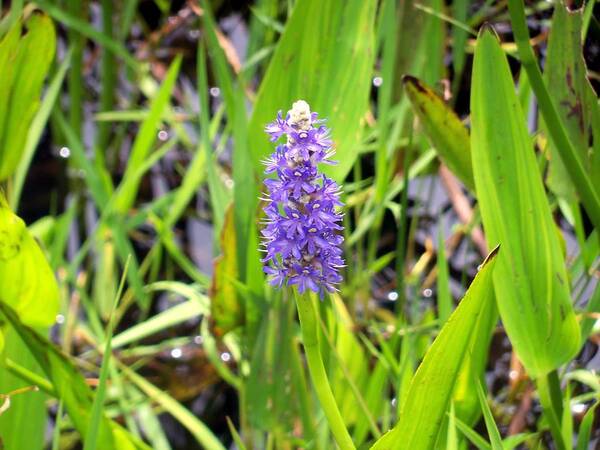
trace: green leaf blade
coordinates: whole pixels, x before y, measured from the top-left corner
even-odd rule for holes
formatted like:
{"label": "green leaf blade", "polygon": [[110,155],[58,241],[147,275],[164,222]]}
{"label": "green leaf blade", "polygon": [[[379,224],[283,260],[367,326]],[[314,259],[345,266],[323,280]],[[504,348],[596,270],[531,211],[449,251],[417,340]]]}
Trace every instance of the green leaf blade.
{"label": "green leaf blade", "polygon": [[276,49],[259,90],[249,128],[250,152],[258,174],[264,171],[260,161],[271,152],[272,146],[263,130],[267,123],[273,121],[278,111],[282,109],[284,114],[295,100],[304,99],[310,104],[312,109],[328,120],[327,126],[331,127],[338,165],[326,167],[325,172],[338,181],[343,181],[357,156],[357,145],[360,141],[361,131],[361,119],[367,110],[369,89],[374,55],[374,27],[376,2],[359,0],[322,2],[318,0],[300,0],[296,5]]}
{"label": "green leaf blade", "polygon": [[421,122],[428,137],[441,159],[450,169],[473,192],[475,187],[473,177],[469,134],[466,128],[455,113],[427,86],[417,78],[410,76],[404,76],[403,81],[404,89],[412,105],[414,111]]}
{"label": "green leaf blade", "polygon": [[392,450],[396,449],[427,450],[433,448],[442,421],[445,416],[464,357],[483,310],[493,304],[492,275],[498,252],[497,247],[488,257],[462,300],[450,317],[429,349],[411,382],[407,396],[402,407],[400,420],[396,426],[375,443],[371,450]]}
{"label": "green leaf blade", "polygon": [[471,143],[475,181],[487,240],[490,245],[502,244],[503,248],[494,277],[495,291],[500,313],[510,339],[531,377],[544,375],[570,359],[579,349],[579,329],[570,300],[567,275],[555,225],[552,220],[550,210],[507,62],[498,40],[492,31],[485,29],[479,36],[475,54],[471,100],[472,126]]}

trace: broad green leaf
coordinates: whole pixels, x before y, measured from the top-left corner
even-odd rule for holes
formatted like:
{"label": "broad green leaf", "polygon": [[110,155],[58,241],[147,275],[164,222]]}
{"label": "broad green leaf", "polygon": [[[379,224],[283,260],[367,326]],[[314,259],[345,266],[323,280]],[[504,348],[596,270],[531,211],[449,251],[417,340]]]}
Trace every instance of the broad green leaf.
{"label": "broad green leaf", "polygon": [[0,95],[2,99],[0,103],[0,181],[12,175],[18,164],[23,153],[29,127],[39,107],[42,85],[54,56],[56,44],[56,37],[53,23],[47,15],[33,14],[25,24],[26,32],[15,48],[15,38],[20,35],[21,29],[20,24],[14,27],[0,44],[0,66],[2,70],[0,77]]}
{"label": "broad green leaf", "polygon": [[48,326],[54,323],[59,307],[59,291],[54,275],[41,249],[28,230],[24,222],[10,210],[4,198],[0,195],[0,303],[5,303],[15,310],[19,316],[21,321],[31,326]]}
{"label": "broad green leaf", "polygon": [[417,116],[421,122],[428,137],[441,159],[458,178],[473,192],[475,187],[472,168],[469,133],[464,125],[457,116],[432,89],[416,78],[406,75],[403,79],[404,89],[410,101]]}
{"label": "broad green leaf", "polygon": [[471,340],[481,316],[481,311],[493,302],[492,275],[498,252],[497,247],[487,258],[464,297],[450,317],[430,347],[412,379],[407,396],[403,404],[398,424],[375,443],[371,450],[393,450],[397,449],[426,450],[433,448],[443,419],[447,411],[455,384]]}
{"label": "broad green leaf", "polygon": [[324,171],[338,181],[343,180],[355,161],[361,134],[361,119],[367,111],[374,54],[374,26],[376,2],[372,0],[336,0],[325,2],[318,0],[298,0],[278,44],[259,90],[249,128],[250,150],[256,170],[261,174],[264,169],[260,161],[274,150],[263,130],[266,124],[274,120],[279,109],[285,114],[295,100],[304,99],[310,104],[312,109],[328,120],[327,125],[331,128],[338,165],[327,167]]}
{"label": "broad green leaf", "polygon": [[[550,92],[543,80],[539,66],[531,44],[523,0],[508,0],[508,9],[510,15],[513,35],[517,46],[522,66],[527,72],[529,81],[534,92],[541,112],[547,127],[548,133],[559,151],[561,159],[570,176],[572,182],[576,187],[581,200],[592,222],[596,227],[600,229],[600,195],[597,185],[587,171],[585,162],[569,137],[565,124],[561,117],[556,104],[550,95]],[[595,124],[600,125],[600,118],[594,120]],[[596,112],[595,116],[599,116]]]}
{"label": "broad green leaf", "polygon": [[[556,3],[548,43],[547,57],[544,74],[544,78],[553,97],[559,114],[566,128],[569,138],[580,155],[581,160],[586,162],[586,168],[591,175],[591,162],[588,158],[588,147],[592,128],[593,110],[598,110],[598,100],[586,76],[586,68],[582,53],[582,10],[570,11],[560,3]],[[550,151],[550,160],[548,178],[548,185],[556,193],[573,201],[577,198],[575,189],[563,164],[556,146],[550,137],[548,142]],[[600,131],[598,129],[596,138],[600,140]]]}
{"label": "broad green leaf", "polygon": [[579,349],[579,328],[571,304],[565,263],[561,251],[556,227],[552,220],[550,210],[523,115],[517,97],[506,58],[493,31],[486,27],[480,34],[476,47],[472,80],[471,105],[472,132],[471,145],[476,188],[487,240],[491,247],[500,243],[503,249],[494,276],[495,293],[501,318],[516,352],[531,376],[535,378],[545,374],[569,360]]}
{"label": "broad green leaf", "polygon": [[[52,383],[58,398],[62,400],[74,426],[84,439],[87,434],[88,427],[93,401],[93,394],[82,375],[66,356],[45,338],[23,323],[15,311],[5,304],[0,303],[0,314],[9,321],[26,345]],[[119,425],[103,415],[98,434],[98,444],[100,448],[109,450],[114,449],[124,450],[149,449],[144,443],[132,436]]]}

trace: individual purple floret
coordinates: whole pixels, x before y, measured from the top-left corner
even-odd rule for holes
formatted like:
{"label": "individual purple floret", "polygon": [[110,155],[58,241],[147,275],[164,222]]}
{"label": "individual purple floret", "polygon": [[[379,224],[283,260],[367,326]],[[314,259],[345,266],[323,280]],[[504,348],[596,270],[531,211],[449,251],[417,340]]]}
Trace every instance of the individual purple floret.
{"label": "individual purple floret", "polygon": [[337,270],[344,265],[341,247],[343,238],[338,232],[344,228],[340,225],[342,217],[335,209],[343,204],[339,200],[340,189],[336,182],[317,171],[318,163],[335,164],[329,159],[334,153],[328,130],[317,117],[317,113],[311,113],[309,105],[301,100],[294,103],[284,120],[280,111],[275,121],[267,126],[265,130],[274,142],[284,135],[288,138],[286,143],[277,146],[275,152],[265,162],[267,174],[275,173],[277,178],[264,180],[267,191],[265,211],[267,217],[262,234],[266,253],[264,270],[269,276],[269,281],[273,286],[297,285],[300,294],[309,289],[322,295],[325,291],[334,292],[342,279]]}

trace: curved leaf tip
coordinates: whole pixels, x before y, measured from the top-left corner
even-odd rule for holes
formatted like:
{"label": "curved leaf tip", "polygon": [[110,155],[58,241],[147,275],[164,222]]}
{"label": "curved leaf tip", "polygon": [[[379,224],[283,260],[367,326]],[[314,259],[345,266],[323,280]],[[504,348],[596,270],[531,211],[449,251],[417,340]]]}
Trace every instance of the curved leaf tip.
{"label": "curved leaf tip", "polygon": [[500,40],[499,36],[497,33],[495,29],[490,23],[486,22],[481,26],[481,27],[478,34],[478,39],[483,37],[487,34],[489,34],[496,38],[499,42]]}

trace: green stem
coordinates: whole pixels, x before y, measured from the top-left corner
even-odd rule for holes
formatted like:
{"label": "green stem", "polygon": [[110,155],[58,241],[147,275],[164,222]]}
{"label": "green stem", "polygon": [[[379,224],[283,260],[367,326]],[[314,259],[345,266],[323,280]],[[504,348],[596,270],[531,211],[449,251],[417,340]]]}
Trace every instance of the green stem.
{"label": "green stem", "polygon": [[313,301],[311,297],[308,293],[300,294],[294,288],[294,293],[301,327],[304,347],[309,370],[316,393],[333,435],[340,449],[345,450],[354,450],[355,446],[345,426],[344,422],[340,413],[330,386],[320,352],[318,329],[318,323]]}
{"label": "green stem", "polygon": [[560,382],[556,371],[553,371],[537,380],[537,389],[544,413],[548,421],[555,444],[558,450],[564,450],[566,449],[562,434],[560,420],[562,416],[562,406],[560,400]]}
{"label": "green stem", "polygon": [[522,65],[525,69],[531,85],[536,97],[550,136],[558,149],[561,159],[567,170],[572,181],[576,187],[582,202],[594,226],[600,229],[600,197],[594,187],[580,155],[574,147],[567,134],[561,119],[545,85],[534,53],[529,41],[529,33],[526,22],[523,0],[509,0],[508,5],[512,26]]}

